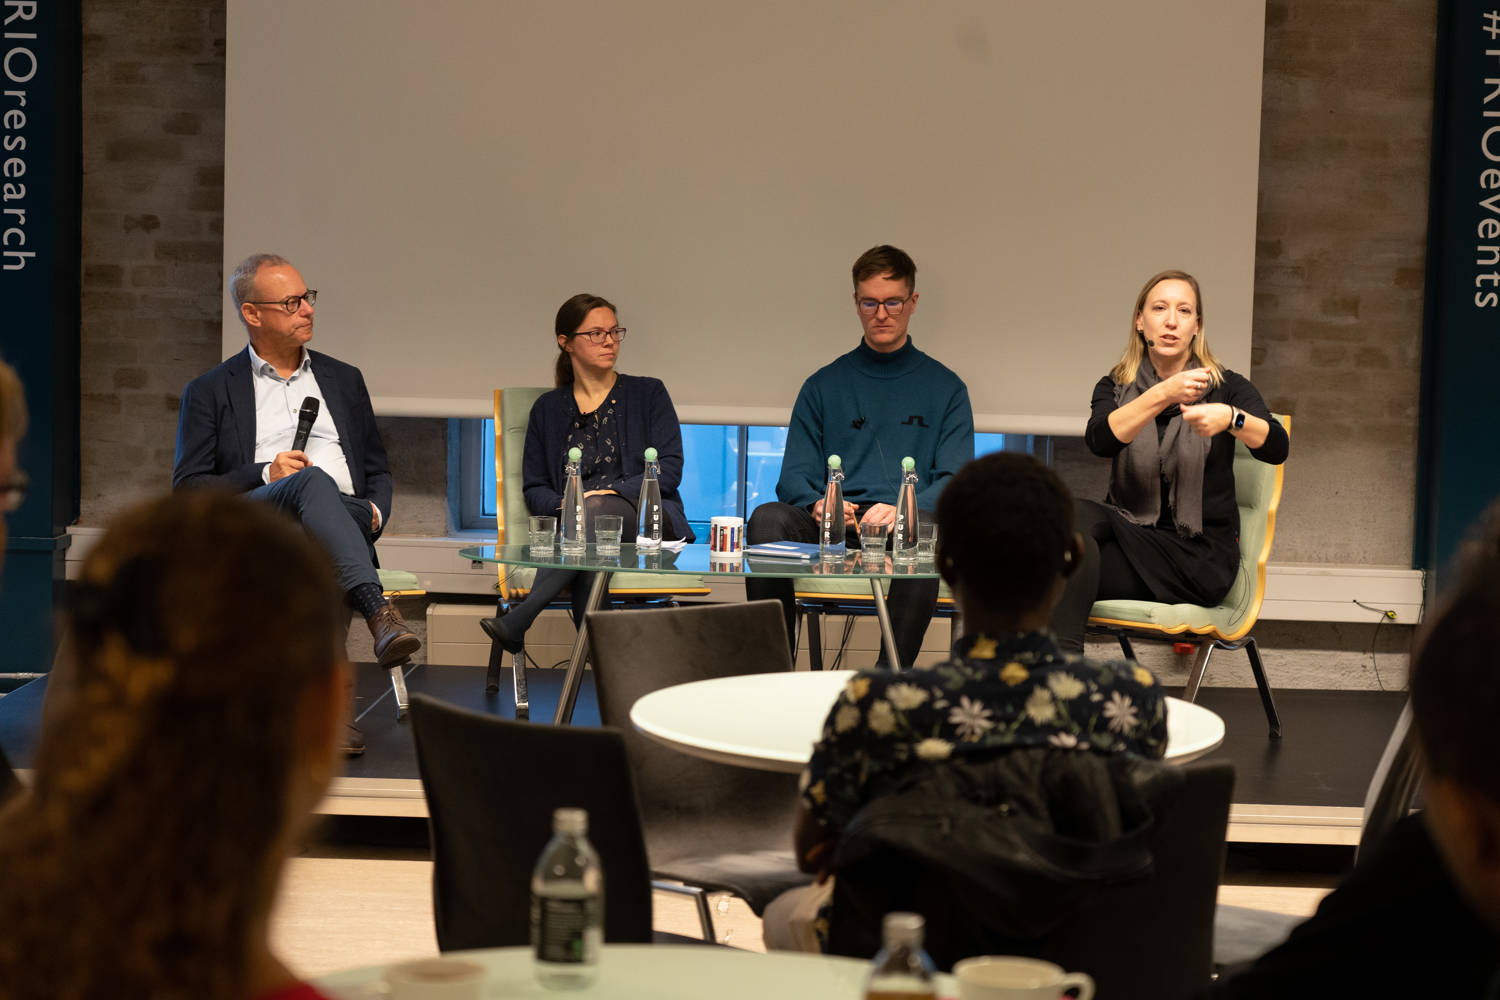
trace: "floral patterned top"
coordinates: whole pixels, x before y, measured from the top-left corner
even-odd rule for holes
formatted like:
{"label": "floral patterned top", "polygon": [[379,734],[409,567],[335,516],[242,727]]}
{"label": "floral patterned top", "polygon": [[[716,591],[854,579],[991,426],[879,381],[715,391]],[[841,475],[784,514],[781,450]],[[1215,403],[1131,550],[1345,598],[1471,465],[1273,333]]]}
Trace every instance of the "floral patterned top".
{"label": "floral patterned top", "polygon": [[1096,661],[1066,658],[1046,631],[997,638],[981,635],[962,637],[948,662],[898,673],[882,670],[861,671],[852,678],[832,708],[801,780],[801,796],[813,818],[841,830],[864,804],[895,785],[903,770],[914,762],[993,754],[1017,747],[1051,747],[1159,758],[1165,753],[1167,737],[1164,697],[1152,673],[1132,661]]}
{"label": "floral patterned top", "polygon": [[615,489],[624,475],[618,448],[615,412],[617,402],[612,392],[595,410],[587,414],[580,413],[571,392],[568,397],[570,408],[567,448],[578,447],[581,452],[579,472],[585,491]]}

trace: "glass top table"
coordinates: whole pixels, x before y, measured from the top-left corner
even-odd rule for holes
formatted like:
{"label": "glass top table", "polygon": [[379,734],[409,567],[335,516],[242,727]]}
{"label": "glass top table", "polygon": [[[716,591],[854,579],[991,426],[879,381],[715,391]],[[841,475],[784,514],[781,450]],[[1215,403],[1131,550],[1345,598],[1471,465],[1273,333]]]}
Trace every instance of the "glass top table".
{"label": "glass top table", "polygon": [[464,547],[459,556],[473,562],[596,573],[586,601],[584,621],[577,632],[554,722],[560,724],[570,723],[587,653],[587,613],[599,609],[613,573],[632,572],[731,577],[790,578],[824,577],[868,581],[888,663],[900,664],[883,586],[883,581],[936,579],[939,575],[930,559],[912,564],[895,565],[888,551],[879,562],[865,563],[860,549],[851,549],[840,559],[801,560],[749,557],[723,559],[710,552],[707,544],[689,544],[674,552],[665,548],[653,551],[641,550],[631,543],[621,544],[619,555],[601,555],[591,542],[581,554],[564,554],[558,546],[534,551],[528,543]]}

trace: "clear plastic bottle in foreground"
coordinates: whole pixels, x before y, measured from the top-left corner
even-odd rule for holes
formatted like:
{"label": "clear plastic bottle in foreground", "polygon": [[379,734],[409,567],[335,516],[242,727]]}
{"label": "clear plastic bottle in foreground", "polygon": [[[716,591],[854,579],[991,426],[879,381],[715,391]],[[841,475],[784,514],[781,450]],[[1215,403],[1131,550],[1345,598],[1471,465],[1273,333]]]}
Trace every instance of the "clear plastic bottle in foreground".
{"label": "clear plastic bottle in foreground", "polygon": [[580,470],[581,450],[576,447],[569,449],[565,471],[565,480],[560,522],[561,548],[564,553],[579,554],[585,551],[587,540],[586,526],[584,521],[585,509]]}
{"label": "clear plastic bottle in foreground", "polygon": [[841,457],[835,454],[827,457],[828,474],[819,529],[819,553],[821,558],[842,560],[846,554],[844,505],[842,485],[844,477],[841,467]]}
{"label": "clear plastic bottle in foreground", "polygon": [[925,922],[922,916],[907,912],[892,912],[885,916],[883,924],[883,946],[872,962],[865,993],[867,1000],[928,1000],[937,996],[934,964],[923,948]]}
{"label": "clear plastic bottle in foreground", "polygon": [[662,514],[658,456],[657,448],[649,447],[644,451],[644,474],[637,508],[639,522],[636,543],[638,549],[645,550],[659,549],[663,536]]}
{"label": "clear plastic bottle in foreground", "polygon": [[538,860],[532,876],[531,935],[537,980],[548,989],[581,989],[594,982],[603,938],[604,880],[598,856],[587,838],[587,812],[579,808],[558,808],[553,815],[553,835]]}
{"label": "clear plastic bottle in foreground", "polygon": [[917,478],[914,459],[909,456],[902,459],[902,480],[897,499],[892,538],[893,563],[908,564],[917,562],[918,525],[919,517],[916,498]]}

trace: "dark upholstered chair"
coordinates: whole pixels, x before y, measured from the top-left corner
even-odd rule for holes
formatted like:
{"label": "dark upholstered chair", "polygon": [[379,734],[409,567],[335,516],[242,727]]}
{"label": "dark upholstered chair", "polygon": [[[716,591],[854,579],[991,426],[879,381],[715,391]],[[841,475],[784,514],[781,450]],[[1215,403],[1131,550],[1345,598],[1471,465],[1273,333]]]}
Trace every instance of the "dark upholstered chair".
{"label": "dark upholstered chair", "polygon": [[[727,891],[744,899],[757,916],[780,891],[812,881],[796,867],[791,845],[798,800],[795,775],[772,773],[707,761],[670,749],[635,731],[629,720],[630,707],[643,695],[668,686],[716,677],[788,671],[792,668],[782,609],[775,600],[642,611],[607,611],[589,616],[596,694],[602,723],[623,730],[632,773],[639,791],[652,873],[659,879],[672,879],[707,891]],[[707,904],[700,891],[697,896],[706,938],[713,935]]]}
{"label": "dark upholstered chair", "polygon": [[[1153,862],[1148,874],[1105,883],[1087,891],[1066,916],[1039,940],[976,940],[970,924],[947,917],[946,923],[959,931],[964,940],[951,942],[929,933],[928,949],[942,968],[950,967],[954,959],[977,953],[1029,954],[1093,976],[1100,996],[1162,1000],[1195,996],[1209,986],[1212,966],[1212,937],[1217,890],[1222,871],[1234,769],[1228,763],[1206,762],[1183,766],[1182,781],[1162,781],[1148,798],[1155,820],[1144,838]],[[954,873],[924,870],[900,853],[884,851],[864,857],[853,870],[838,870],[830,942],[833,952],[861,958],[879,943],[879,927],[874,917],[853,927],[843,923],[845,891],[880,902],[880,909],[952,909],[953,898],[930,891]]]}
{"label": "dark upholstered chair", "polygon": [[530,879],[535,861],[550,838],[553,809],[564,806],[585,808],[589,815],[588,837],[600,855],[606,882],[605,940],[612,943],[664,941],[691,943],[697,939],[653,933],[651,887],[635,794],[621,734],[614,730],[548,726],[508,721],[461,709],[425,695],[414,694],[411,709],[418,762],[428,806],[434,865],[433,899],[437,939],[441,951],[523,945],[529,942]]}

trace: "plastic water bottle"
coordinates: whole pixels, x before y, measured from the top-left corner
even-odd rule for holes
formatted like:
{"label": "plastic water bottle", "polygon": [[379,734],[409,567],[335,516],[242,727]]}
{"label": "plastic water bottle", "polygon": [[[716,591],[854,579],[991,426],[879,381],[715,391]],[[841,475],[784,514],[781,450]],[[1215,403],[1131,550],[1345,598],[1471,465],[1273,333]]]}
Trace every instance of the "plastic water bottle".
{"label": "plastic water bottle", "polygon": [[586,550],[587,536],[584,514],[583,492],[580,472],[581,450],[575,447],[568,450],[560,527],[562,552],[570,554],[580,554]]}
{"label": "plastic water bottle", "polygon": [[893,562],[899,564],[908,564],[917,562],[917,551],[919,514],[916,500],[917,478],[914,459],[908,455],[902,459],[902,482],[897,498],[892,544]]}
{"label": "plastic water bottle", "polygon": [[637,548],[643,550],[659,549],[663,538],[662,515],[658,454],[654,447],[647,447],[644,453],[645,468],[638,505],[639,528],[636,543]]}
{"label": "plastic water bottle", "polygon": [[925,921],[919,914],[893,911],[885,916],[883,926],[883,946],[872,962],[865,993],[867,1000],[926,1000],[937,997],[934,962],[923,949]]}
{"label": "plastic water bottle", "polygon": [[846,552],[844,505],[842,485],[844,479],[840,456],[834,454],[827,457],[828,472],[820,526],[819,551],[821,559],[842,560]]}
{"label": "plastic water bottle", "polygon": [[538,860],[532,876],[531,935],[537,980],[548,989],[580,989],[589,985],[596,976],[603,937],[604,881],[598,855],[587,838],[587,811],[577,808],[558,808],[553,815],[554,834]]}

